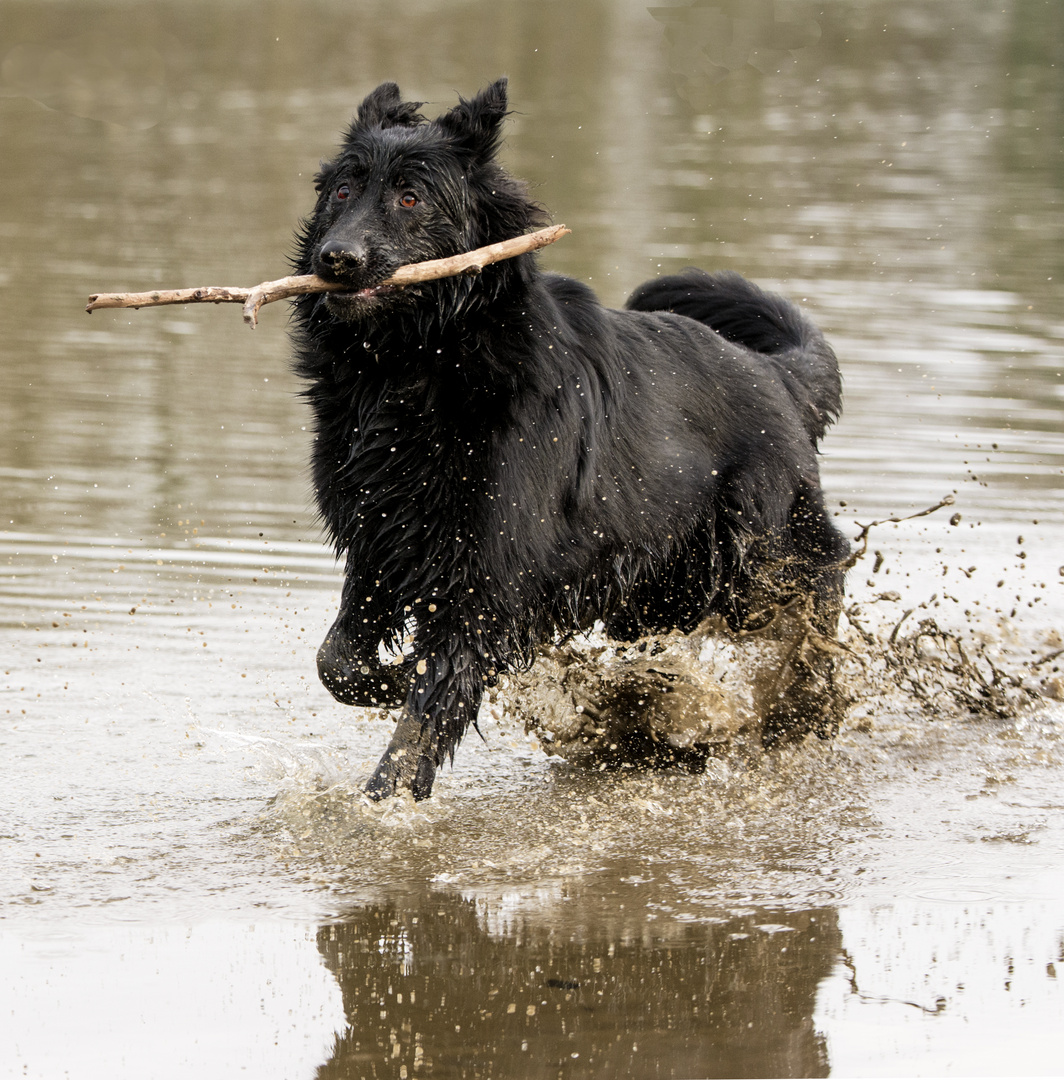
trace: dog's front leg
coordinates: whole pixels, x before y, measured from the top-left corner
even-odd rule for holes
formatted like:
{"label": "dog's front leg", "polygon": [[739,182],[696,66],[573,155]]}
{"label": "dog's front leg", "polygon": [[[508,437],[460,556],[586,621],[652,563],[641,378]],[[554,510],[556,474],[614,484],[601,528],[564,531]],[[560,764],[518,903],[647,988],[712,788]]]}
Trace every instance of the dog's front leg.
{"label": "dog's front leg", "polygon": [[317,667],[320,680],[335,699],[345,704],[361,706],[398,706],[405,700],[411,672],[409,663],[382,663],[379,652],[380,642],[388,633],[392,620],[389,616],[396,606],[392,596],[376,588],[352,568],[349,561],[340,601],[340,610],[317,654]]}
{"label": "dog's front leg", "polygon": [[388,747],[364,789],[371,799],[378,801],[391,796],[399,789],[409,789],[417,801],[431,795],[437,764],[437,739],[432,724],[424,718],[404,707]]}
{"label": "dog's front leg", "polygon": [[378,800],[388,797],[401,788],[409,789],[417,800],[427,798],[431,793],[437,767],[448,757],[453,757],[454,750],[468,726],[475,720],[483,693],[485,653],[472,642],[457,634],[444,644],[421,652],[413,664],[415,673],[404,708],[387,749],[365,789],[370,798]]}

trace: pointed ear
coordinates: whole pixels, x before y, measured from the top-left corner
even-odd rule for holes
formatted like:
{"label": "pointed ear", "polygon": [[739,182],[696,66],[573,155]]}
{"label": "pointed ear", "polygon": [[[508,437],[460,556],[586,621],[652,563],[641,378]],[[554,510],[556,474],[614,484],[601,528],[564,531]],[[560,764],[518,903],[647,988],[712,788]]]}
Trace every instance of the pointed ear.
{"label": "pointed ear", "polygon": [[507,114],[507,78],[503,77],[482,90],[470,101],[460,97],[458,106],[436,119],[435,123],[456,142],[483,160],[491,158],[497,149],[501,138],[501,124]]}
{"label": "pointed ear", "polygon": [[425,120],[417,111],[423,103],[419,102],[402,102],[398,86],[391,81],[380,85],[365,98],[358,108],[357,118],[351,129],[376,127],[385,128],[396,126],[414,126]]}

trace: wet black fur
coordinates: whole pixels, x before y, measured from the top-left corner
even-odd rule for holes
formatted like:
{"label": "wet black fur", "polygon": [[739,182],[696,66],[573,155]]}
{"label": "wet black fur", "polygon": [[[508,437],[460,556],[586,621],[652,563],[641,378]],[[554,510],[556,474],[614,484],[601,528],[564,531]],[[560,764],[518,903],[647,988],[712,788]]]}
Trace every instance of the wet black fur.
{"label": "wet black fur", "polygon": [[[816,460],[816,444],[841,407],[836,358],[820,333],[792,305],[733,274],[690,270],[641,285],[623,311],[605,309],[583,283],[540,271],[531,254],[504,261],[482,272],[389,292],[374,287],[401,264],[456,254],[545,224],[545,213],[494,159],[508,103],[503,79],[429,123],[386,82],[364,100],[337,156],[317,176],[318,201],[298,240],[297,269],[341,281],[351,292],[303,296],[295,302],[297,365],[316,419],[312,475],[320,511],[346,567],[340,612],[317,658],[322,682],[343,703],[404,705],[394,739],[367,788],[377,798],[405,785],[419,798],[430,793],[436,767],[452,754],[498,672],[530,663],[536,645],[604,619],[609,633],[627,640],[649,630],[690,629],[711,613],[742,629],[770,604],[810,595],[819,629],[833,634],[840,601],[845,543],[825,513]],[[379,642],[397,649],[405,633],[413,636],[401,666],[381,664]]]}

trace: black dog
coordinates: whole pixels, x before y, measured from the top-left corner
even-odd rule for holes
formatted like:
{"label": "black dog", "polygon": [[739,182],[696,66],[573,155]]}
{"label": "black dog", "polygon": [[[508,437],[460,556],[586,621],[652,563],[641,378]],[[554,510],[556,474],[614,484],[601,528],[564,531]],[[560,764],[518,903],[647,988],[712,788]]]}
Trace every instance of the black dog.
{"label": "black dog", "polygon": [[[523,255],[468,275],[395,290],[377,287],[401,264],[457,254],[544,225],[545,213],[494,159],[508,103],[503,79],[429,123],[386,82],[364,99],[337,158],[317,176],[318,201],[298,240],[297,268],[344,284],[350,291],[305,296],[295,301],[297,364],[316,418],[313,475],[319,509],[346,564],[340,613],[318,655],[319,676],[336,699],[352,705],[403,705],[394,737],[366,789],[376,799],[408,787],[417,799],[430,795],[436,769],[454,751],[499,672],[530,663],[536,645],[604,621],[608,634],[626,640],[666,627],[688,630],[713,613],[740,630],[798,597],[809,598],[814,626],[826,636],[836,632],[847,546],[825,513],[815,454],[817,442],[840,409],[840,378],[833,350],[793,306],[734,275],[689,271],[642,285],[621,312],[604,308],[584,284],[538,271],[534,256]],[[786,731],[832,733],[831,713],[819,694],[830,680],[830,662],[810,667],[802,705],[780,704],[766,720],[766,739]],[[381,659],[381,644],[400,658],[392,665]]]}

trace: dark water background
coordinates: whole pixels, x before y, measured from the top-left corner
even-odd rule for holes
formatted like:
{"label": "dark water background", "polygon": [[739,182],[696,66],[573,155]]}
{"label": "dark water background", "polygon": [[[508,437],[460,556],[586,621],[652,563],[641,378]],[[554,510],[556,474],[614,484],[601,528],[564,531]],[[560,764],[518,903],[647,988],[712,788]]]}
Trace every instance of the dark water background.
{"label": "dark water background", "polygon": [[[855,0],[648,7],[624,1],[91,3],[0,0],[0,1024],[0,1076],[506,1077],[1052,1074],[1064,1063],[1064,664],[1064,6],[1055,0]],[[440,110],[504,72],[512,82],[506,159],[573,234],[543,254],[543,264],[589,281],[613,304],[646,277],[690,264],[736,269],[796,299],[825,328],[843,363],[847,413],[824,443],[824,479],[845,530],[956,497],[954,508],[873,531],[870,555],[852,572],[845,635],[856,702],[839,740],[750,760],[724,757],[704,776],[590,773],[548,757],[523,734],[522,700],[497,703],[428,804],[365,807],[355,793],[385,744],[388,721],[333,704],[315,678],[312,656],[335,609],[340,581],[309,506],[304,409],[288,369],[283,310],[267,307],[252,334],[229,307],[83,313],[90,291],[253,282],[282,274],[294,223],[312,204],[310,178],[363,94],[385,78]]]}

